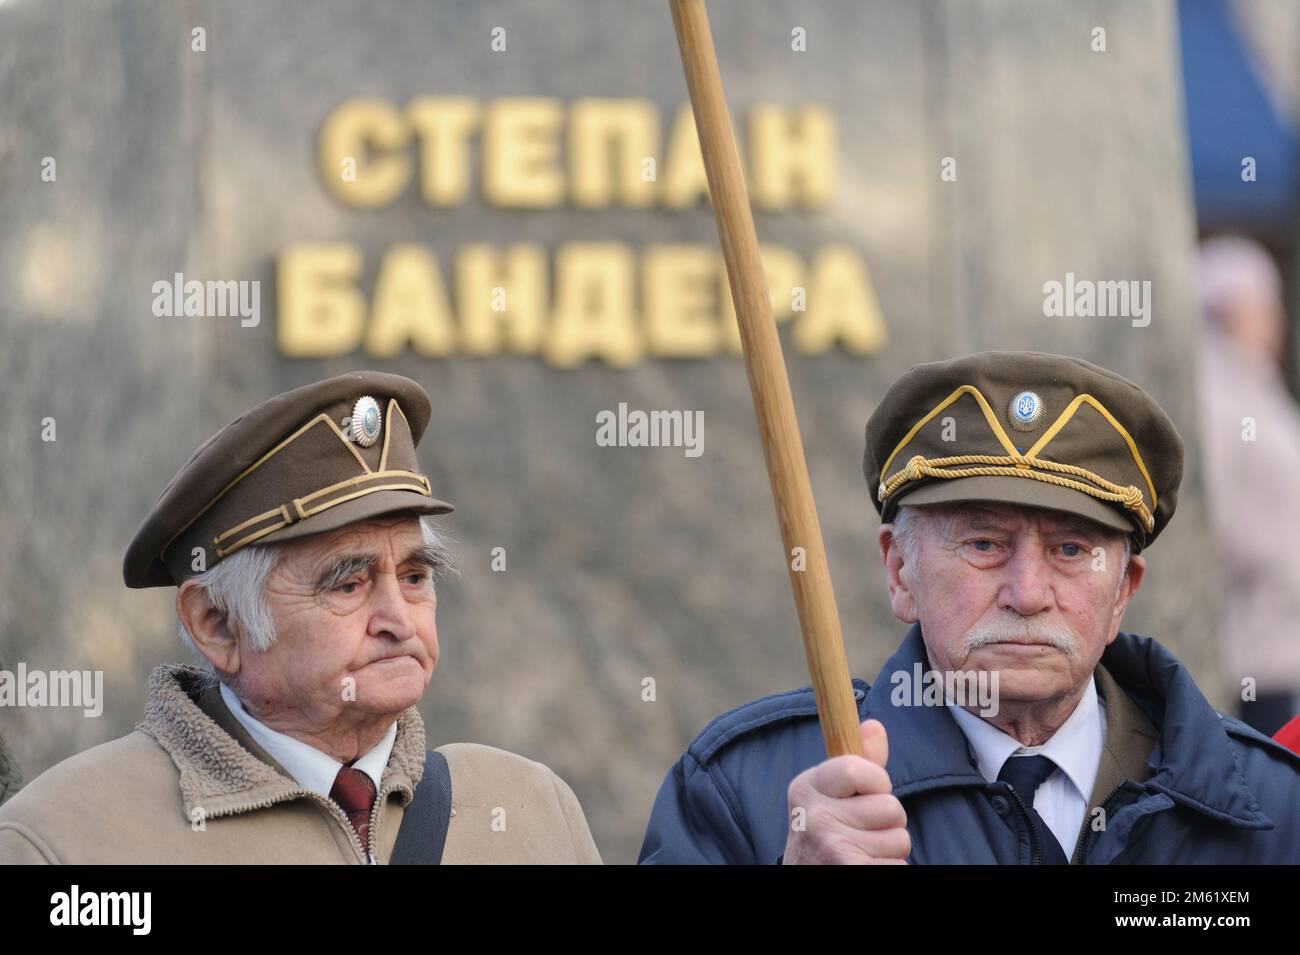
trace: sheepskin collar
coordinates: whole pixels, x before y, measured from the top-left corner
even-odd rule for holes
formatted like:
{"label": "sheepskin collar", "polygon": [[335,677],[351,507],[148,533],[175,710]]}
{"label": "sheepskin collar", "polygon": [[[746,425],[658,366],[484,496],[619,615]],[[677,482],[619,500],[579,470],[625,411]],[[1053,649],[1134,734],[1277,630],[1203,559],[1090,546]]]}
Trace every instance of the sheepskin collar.
{"label": "sheepskin collar", "polygon": [[[300,797],[316,798],[261,749],[227,709],[212,678],[199,668],[181,664],[162,664],[151,673],[144,719],[137,728],[155,740],[169,755],[177,768],[186,817],[192,821],[250,811]],[[380,799],[394,792],[400,793],[403,807],[408,804],[423,772],[426,742],[423,720],[414,706],[398,716],[398,729],[390,758],[381,780]]]}

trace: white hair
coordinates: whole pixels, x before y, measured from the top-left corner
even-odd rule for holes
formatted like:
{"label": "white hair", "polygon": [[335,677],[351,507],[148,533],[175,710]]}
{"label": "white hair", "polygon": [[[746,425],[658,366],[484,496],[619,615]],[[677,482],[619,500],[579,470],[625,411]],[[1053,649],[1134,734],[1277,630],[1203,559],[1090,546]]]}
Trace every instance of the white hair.
{"label": "white hair", "polygon": [[[893,535],[903,553],[905,564],[914,564],[917,557],[917,536],[916,531],[918,516],[924,511],[923,517],[927,527],[932,527],[936,519],[936,514],[950,513],[947,505],[900,505],[892,522]],[[1127,534],[1122,534],[1123,544],[1123,554],[1121,568],[1114,599],[1117,599],[1123,584],[1132,553],[1131,537]]]}
{"label": "white hair", "polygon": [[[284,544],[252,544],[241,549],[192,579],[203,589],[209,602],[246,636],[249,648],[254,652],[264,652],[273,646],[276,636],[272,614],[265,595],[266,582],[284,554]],[[436,550],[442,568],[452,569],[450,552],[445,542],[421,516],[418,520],[425,546]],[[215,676],[214,668],[198,649],[185,622],[180,620],[178,630],[181,642],[195,658],[197,663]]]}

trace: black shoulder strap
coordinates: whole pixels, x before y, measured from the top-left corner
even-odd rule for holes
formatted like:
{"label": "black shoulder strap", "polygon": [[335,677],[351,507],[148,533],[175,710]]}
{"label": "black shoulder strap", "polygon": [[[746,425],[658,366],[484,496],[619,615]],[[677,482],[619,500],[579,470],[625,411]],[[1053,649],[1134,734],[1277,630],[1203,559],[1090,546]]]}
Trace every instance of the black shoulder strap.
{"label": "black shoulder strap", "polygon": [[432,750],[427,752],[422,778],[416,788],[411,802],[405,809],[389,864],[394,865],[438,865],[441,859],[450,818],[452,789],[449,769],[446,759],[441,753]]}

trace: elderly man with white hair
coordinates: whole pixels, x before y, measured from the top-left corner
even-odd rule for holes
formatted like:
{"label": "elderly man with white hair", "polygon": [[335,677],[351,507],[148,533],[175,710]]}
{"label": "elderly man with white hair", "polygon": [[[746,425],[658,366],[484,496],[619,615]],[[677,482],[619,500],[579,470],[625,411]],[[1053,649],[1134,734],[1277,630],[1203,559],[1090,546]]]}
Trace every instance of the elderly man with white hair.
{"label": "elderly man with white hair", "polygon": [[453,509],[435,498],[414,452],[430,418],[430,399],[418,384],[400,376],[364,371],[329,379],[272,398],[235,420],[202,445],[168,485],[127,550],[123,574],[128,587],[173,586],[182,639],[198,656],[201,666],[163,665],[152,673],[144,720],[134,733],[69,758],[35,779],[0,809],[0,863],[599,863],[600,859],[578,801],[564,781],[541,763],[486,746],[451,742],[429,752],[417,705],[439,659],[436,579],[451,566],[447,549],[425,517]]}
{"label": "elderly man with white hair", "polygon": [[1154,639],[1120,631],[1123,614],[1146,577],[1145,551],[1173,517],[1183,466],[1183,440],[1157,403],[1137,385],[1087,361],[1033,352],[986,352],[912,368],[890,387],[868,422],[864,471],[882,522],[877,533],[891,611],[911,629],[873,684],[854,680],[865,756],[826,757],[811,688],[765,697],[715,719],[688,747],[659,790],[640,854],[643,863],[904,863],[1050,864],[1300,863],[1300,757],[1207,703],[1184,666]]}

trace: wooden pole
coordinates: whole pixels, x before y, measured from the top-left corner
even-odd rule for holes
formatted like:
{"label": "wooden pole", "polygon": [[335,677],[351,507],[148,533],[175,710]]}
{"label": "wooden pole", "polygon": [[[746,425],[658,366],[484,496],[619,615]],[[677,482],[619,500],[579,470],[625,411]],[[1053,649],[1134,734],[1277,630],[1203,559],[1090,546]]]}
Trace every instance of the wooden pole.
{"label": "wooden pole", "polygon": [[[669,0],[710,188],[712,203],[738,320],[741,340],[766,463],[826,749],[829,755],[863,754],[857,714],[832,585],[781,346],[772,311],[757,238],[703,0]],[[803,549],[804,569],[794,569],[796,548]]]}

